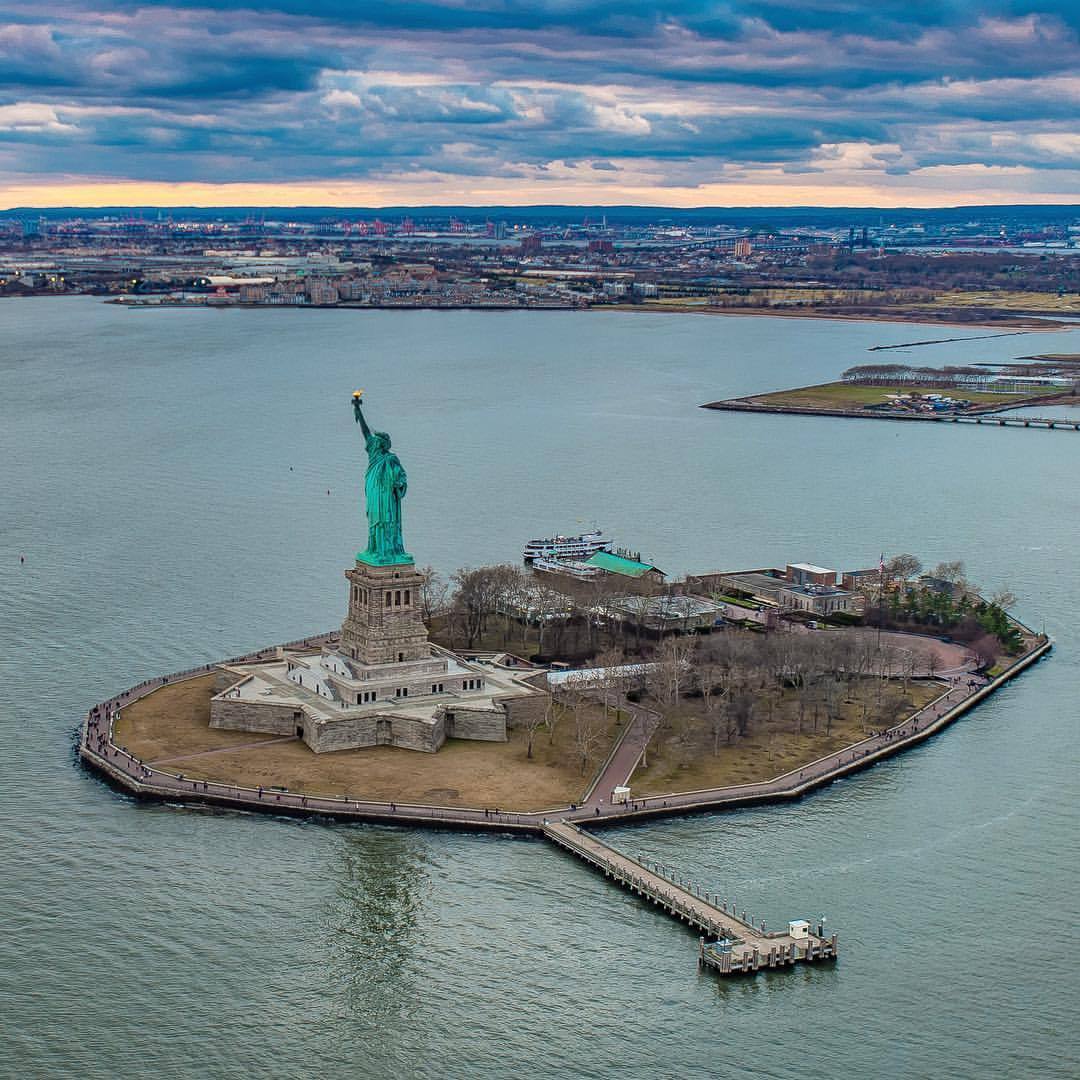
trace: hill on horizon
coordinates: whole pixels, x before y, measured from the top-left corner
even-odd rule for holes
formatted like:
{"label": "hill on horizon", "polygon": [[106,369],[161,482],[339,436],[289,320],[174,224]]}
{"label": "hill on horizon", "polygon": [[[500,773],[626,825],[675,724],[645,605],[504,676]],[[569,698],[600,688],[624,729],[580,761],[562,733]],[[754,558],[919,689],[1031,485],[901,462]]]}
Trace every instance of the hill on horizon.
{"label": "hill on horizon", "polygon": [[609,224],[636,225],[670,223],[674,225],[804,226],[809,225],[833,226],[926,223],[943,225],[977,221],[981,223],[1004,222],[1056,223],[1080,218],[1080,204],[967,205],[945,208],[820,207],[811,206],[765,207],[702,207],[686,208],[630,205],[535,205],[521,206],[406,205],[374,207],[292,206],[179,207],[139,206],[59,207],[15,207],[0,211],[0,219],[35,217],[50,219],[160,216],[199,221],[232,221],[261,216],[276,220],[308,222],[358,217],[381,218],[410,217],[415,219],[444,221],[452,216],[471,223],[507,219],[522,223],[550,222],[563,224],[580,223],[586,218],[594,225],[606,217]]}

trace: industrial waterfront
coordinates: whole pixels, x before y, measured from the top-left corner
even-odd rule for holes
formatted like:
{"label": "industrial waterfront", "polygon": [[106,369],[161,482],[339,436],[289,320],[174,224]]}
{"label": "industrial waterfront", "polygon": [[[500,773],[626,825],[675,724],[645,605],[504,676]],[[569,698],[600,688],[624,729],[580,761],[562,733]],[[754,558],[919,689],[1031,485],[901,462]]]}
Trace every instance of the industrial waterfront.
{"label": "industrial waterfront", "polygon": [[[244,313],[165,312],[151,323],[91,300],[39,300],[48,335],[2,312],[8,350],[0,368],[4,502],[23,511],[3,531],[5,715],[14,748],[0,769],[17,806],[5,839],[12,869],[0,892],[17,922],[1,951],[21,1060],[39,1071],[71,1056],[33,1031],[42,1015],[94,1051],[81,1073],[104,1076],[147,1057],[199,1057],[203,1076],[256,1068],[268,1075],[338,1066],[434,1077],[450,1055],[495,1078],[520,1056],[526,1075],[612,1075],[615,1060],[646,1073],[715,1073],[717,1061],[749,1062],[778,1076],[1069,1074],[1067,999],[1076,979],[1064,955],[1052,951],[1020,976],[997,942],[973,948],[973,936],[1009,910],[1064,929],[1076,920],[1071,748],[1075,678],[1073,440],[1048,445],[1024,431],[869,425],[700,412],[699,400],[822,379],[875,344],[911,337],[910,326],[606,315],[281,313],[272,326]],[[825,915],[844,940],[843,962],[730,985],[687,976],[685,930],[557,853],[525,841],[186,812],[129,804],[71,765],[70,742],[83,709],[131,680],[319,630],[341,606],[335,583],[357,513],[349,446],[322,423],[323,398],[341,384],[378,380],[411,404],[394,439],[426,467],[409,545],[446,554],[447,568],[509,557],[519,539],[570,520],[598,518],[681,570],[826,550],[853,562],[883,548],[965,558],[980,579],[1007,582],[1060,643],[1056,658],[1002,691],[940,739],[798,803],[607,831],[618,848],[683,868],[688,878],[777,924],[794,910]],[[1024,346],[1009,339],[933,346],[943,360],[1007,359]],[[107,980],[113,1024],[102,1028],[83,1006]],[[1040,347],[1077,352],[1078,331],[1040,337]],[[786,1049],[760,1038],[764,1024],[785,1025]],[[927,1009],[932,987],[949,987],[947,1007]],[[207,1046],[210,1025],[234,1034]],[[159,989],[178,971],[175,999]],[[49,846],[35,846],[48,819]]]}

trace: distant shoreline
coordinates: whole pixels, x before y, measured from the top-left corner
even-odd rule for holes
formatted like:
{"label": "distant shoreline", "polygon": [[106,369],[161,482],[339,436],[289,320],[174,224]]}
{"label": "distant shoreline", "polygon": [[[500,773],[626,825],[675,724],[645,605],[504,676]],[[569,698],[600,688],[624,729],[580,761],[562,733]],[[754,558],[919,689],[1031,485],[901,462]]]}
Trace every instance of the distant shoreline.
{"label": "distant shoreline", "polygon": [[977,320],[933,318],[922,313],[917,314],[873,312],[863,313],[841,313],[820,309],[799,309],[713,308],[688,305],[652,306],[642,305],[610,305],[596,310],[659,313],[715,315],[737,317],[754,317],[809,318],[849,322],[872,322],[902,324],[940,325],[944,327],[983,329],[1005,329],[1033,332],[1080,328],[1080,323],[1061,322],[1054,315],[1012,315],[997,319],[981,319]]}
{"label": "distant shoreline", "polygon": [[[511,304],[281,304],[235,303],[218,304],[128,299],[118,296],[105,296],[102,302],[136,310],[179,308],[225,310],[236,309],[386,311],[556,311],[707,315],[711,316],[797,318],[837,321],[938,326],[963,329],[1009,330],[1026,333],[1080,329],[1080,322],[1065,322],[1051,314],[1012,314],[998,318],[963,319],[954,316],[937,318],[923,312],[914,313],[873,311],[863,312],[839,312],[818,308],[795,309],[781,308],[721,308],[692,305],[613,304],[596,306],[551,303],[527,305]],[[0,297],[0,300],[88,296],[100,299],[103,294],[42,292],[23,296]]]}

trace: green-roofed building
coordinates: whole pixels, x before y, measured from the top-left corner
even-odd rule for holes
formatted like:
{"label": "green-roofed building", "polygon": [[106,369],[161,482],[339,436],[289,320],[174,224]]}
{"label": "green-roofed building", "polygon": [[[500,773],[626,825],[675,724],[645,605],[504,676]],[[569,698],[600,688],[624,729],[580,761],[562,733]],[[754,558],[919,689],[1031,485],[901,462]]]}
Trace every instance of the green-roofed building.
{"label": "green-roofed building", "polygon": [[655,566],[608,551],[598,551],[587,560],[586,564],[608,573],[638,580],[651,580],[661,584],[666,576],[664,572]]}

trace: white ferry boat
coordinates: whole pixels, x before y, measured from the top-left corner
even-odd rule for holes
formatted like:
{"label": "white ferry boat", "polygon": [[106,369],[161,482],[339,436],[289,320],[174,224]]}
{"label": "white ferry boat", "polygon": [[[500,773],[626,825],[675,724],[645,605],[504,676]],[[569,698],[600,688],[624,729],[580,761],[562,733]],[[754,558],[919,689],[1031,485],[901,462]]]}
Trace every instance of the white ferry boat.
{"label": "white ferry boat", "polygon": [[532,569],[537,572],[551,573],[580,580],[586,580],[602,575],[604,570],[576,560],[561,559],[535,558],[531,562]]}
{"label": "white ferry boat", "polygon": [[524,547],[523,558],[526,563],[532,563],[538,559],[586,559],[597,552],[610,550],[611,542],[605,538],[600,530],[571,537],[559,535],[553,537],[530,540]]}

